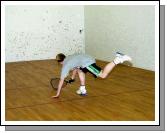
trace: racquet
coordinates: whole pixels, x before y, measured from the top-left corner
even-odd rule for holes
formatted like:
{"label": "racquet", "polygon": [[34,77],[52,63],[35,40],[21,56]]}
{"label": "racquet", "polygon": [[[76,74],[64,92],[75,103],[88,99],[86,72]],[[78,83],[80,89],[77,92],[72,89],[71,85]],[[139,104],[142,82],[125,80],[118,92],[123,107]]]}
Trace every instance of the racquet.
{"label": "racquet", "polygon": [[[57,90],[58,88],[58,86],[60,78],[51,78],[50,83],[53,89]],[[64,80],[64,82],[62,86],[63,89],[69,82],[66,80]]]}

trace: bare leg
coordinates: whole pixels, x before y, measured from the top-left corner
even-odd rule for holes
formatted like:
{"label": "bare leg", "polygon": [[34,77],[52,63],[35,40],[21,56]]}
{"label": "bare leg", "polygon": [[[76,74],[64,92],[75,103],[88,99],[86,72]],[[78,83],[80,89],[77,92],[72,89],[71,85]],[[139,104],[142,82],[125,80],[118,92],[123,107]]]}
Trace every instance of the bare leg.
{"label": "bare leg", "polygon": [[122,54],[118,53],[117,54],[117,55],[115,59],[114,58],[113,62],[108,63],[105,67],[104,70],[101,71],[99,75],[99,77],[104,78],[106,78],[108,75],[113,69],[116,65],[124,62],[125,61],[131,61],[132,60],[131,57],[130,57],[127,55]]}
{"label": "bare leg", "polygon": [[85,73],[78,69],[77,71],[78,73],[81,85],[81,86],[85,86]]}
{"label": "bare leg", "polygon": [[78,69],[74,69],[72,72],[72,74],[71,79],[75,79]]}
{"label": "bare leg", "polygon": [[77,71],[79,76],[81,85],[77,91],[75,92],[80,95],[85,95],[87,92],[85,86],[85,73],[78,69],[78,71]]}
{"label": "bare leg", "polygon": [[100,71],[99,77],[104,78],[106,78],[108,75],[113,69],[116,65],[114,62],[111,62],[107,64],[101,72]]}

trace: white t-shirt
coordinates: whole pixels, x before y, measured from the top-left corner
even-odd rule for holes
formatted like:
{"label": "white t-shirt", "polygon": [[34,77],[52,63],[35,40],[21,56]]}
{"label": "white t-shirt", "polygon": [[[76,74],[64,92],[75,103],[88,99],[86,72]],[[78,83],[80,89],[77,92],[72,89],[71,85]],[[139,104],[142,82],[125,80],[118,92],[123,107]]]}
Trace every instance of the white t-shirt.
{"label": "white t-shirt", "polygon": [[75,69],[73,68],[77,68],[79,67],[84,68],[94,63],[95,63],[95,59],[92,57],[88,55],[84,54],[72,54],[74,55],[67,56],[64,61],[63,64],[63,66],[61,72],[61,79],[62,79],[68,76],[70,70]]}

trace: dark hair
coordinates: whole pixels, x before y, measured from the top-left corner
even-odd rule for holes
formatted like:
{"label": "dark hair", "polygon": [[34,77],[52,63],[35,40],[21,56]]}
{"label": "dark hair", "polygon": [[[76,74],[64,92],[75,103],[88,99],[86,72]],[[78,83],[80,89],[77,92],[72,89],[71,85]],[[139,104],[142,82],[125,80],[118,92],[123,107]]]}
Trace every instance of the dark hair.
{"label": "dark hair", "polygon": [[64,54],[60,53],[58,54],[57,54],[56,58],[57,62],[61,62],[64,61],[64,60],[66,57]]}

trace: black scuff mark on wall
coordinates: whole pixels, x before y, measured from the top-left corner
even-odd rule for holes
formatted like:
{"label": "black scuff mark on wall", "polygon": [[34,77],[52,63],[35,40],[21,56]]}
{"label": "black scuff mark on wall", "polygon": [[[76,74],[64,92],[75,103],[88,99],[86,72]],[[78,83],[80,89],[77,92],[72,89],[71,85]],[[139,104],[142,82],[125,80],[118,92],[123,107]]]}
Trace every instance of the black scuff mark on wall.
{"label": "black scuff mark on wall", "polygon": [[80,29],[79,32],[81,35],[83,31],[83,29]]}

